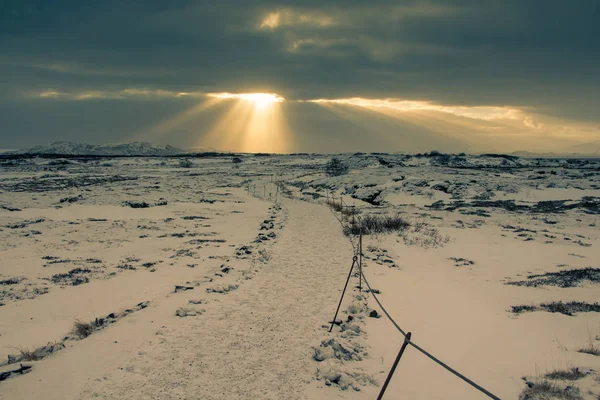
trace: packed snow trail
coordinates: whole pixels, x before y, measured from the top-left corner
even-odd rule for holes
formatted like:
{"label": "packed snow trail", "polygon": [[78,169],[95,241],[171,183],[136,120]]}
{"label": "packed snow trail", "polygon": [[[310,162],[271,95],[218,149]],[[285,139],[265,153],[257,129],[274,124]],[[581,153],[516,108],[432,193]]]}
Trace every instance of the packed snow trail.
{"label": "packed snow trail", "polygon": [[315,377],[316,366],[312,359],[312,346],[317,345],[324,329],[320,327],[331,319],[352,257],[352,248],[330,210],[323,206],[285,199],[284,204],[289,213],[289,219],[272,251],[272,256],[252,280],[244,282],[237,291],[213,297],[222,304],[208,304],[206,314],[197,317],[181,319],[186,329],[165,329],[161,336],[163,344],[127,363],[129,369],[134,372],[117,379],[92,384],[82,393],[81,398],[132,399],[302,399],[308,383]]}

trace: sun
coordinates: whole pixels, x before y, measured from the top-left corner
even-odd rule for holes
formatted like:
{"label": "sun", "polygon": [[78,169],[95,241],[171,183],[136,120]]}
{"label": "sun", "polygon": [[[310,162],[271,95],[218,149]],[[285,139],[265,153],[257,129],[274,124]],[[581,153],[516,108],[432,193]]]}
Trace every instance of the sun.
{"label": "sun", "polygon": [[237,99],[253,103],[254,107],[257,109],[265,109],[270,107],[285,100],[284,98],[276,94],[270,93],[240,93],[236,94],[228,93],[212,93],[208,96],[223,99]]}
{"label": "sun", "polygon": [[249,94],[244,94],[240,95],[240,99],[248,101],[253,102],[256,108],[265,108],[280,102],[284,99],[274,94],[264,93],[251,93]]}

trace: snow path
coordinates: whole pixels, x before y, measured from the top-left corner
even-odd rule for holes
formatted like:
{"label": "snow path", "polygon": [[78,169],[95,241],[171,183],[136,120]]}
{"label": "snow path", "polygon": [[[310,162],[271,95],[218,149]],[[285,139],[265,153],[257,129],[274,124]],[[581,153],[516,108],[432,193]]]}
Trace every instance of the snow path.
{"label": "snow path", "polygon": [[182,398],[187,399],[304,399],[307,385],[315,376],[316,366],[312,359],[312,346],[318,345],[323,333],[322,325],[332,318],[352,255],[352,248],[335,218],[326,207],[286,199],[284,205],[289,214],[289,219],[272,251],[270,261],[262,267],[253,279],[243,283],[238,290],[227,294],[211,294],[205,315],[177,320],[182,326],[164,328],[159,336],[161,343],[152,350],[129,360],[122,373],[107,380],[92,381],[80,397],[146,399]]}

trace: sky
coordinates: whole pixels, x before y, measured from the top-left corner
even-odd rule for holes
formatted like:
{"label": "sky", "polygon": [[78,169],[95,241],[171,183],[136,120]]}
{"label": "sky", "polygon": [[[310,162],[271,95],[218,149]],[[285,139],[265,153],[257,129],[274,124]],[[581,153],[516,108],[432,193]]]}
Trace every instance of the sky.
{"label": "sky", "polygon": [[600,136],[600,6],[599,0],[369,0],[288,1],[282,0],[100,0],[3,0],[0,4],[0,148],[21,148],[57,141],[73,141],[97,144],[143,141],[180,147],[253,152],[409,152],[435,150],[453,152],[565,151],[598,147]]}

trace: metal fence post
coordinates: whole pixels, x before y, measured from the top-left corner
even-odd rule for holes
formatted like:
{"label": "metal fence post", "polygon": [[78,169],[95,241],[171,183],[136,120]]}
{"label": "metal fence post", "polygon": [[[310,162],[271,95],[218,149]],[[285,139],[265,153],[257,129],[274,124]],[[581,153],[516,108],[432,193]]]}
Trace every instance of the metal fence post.
{"label": "metal fence post", "polygon": [[336,321],[337,316],[343,300],[347,287],[349,281],[354,267],[357,261],[357,257],[356,254],[353,258],[353,260],[347,279],[339,302],[333,319],[331,323],[331,328],[330,326],[329,332],[331,332]]}
{"label": "metal fence post", "polygon": [[359,287],[358,285],[359,291],[363,292],[362,291],[362,273],[363,275],[362,268],[362,251],[363,253],[362,244],[362,240],[363,236],[362,234],[362,230],[361,228],[359,239]]}
{"label": "metal fence post", "polygon": [[381,390],[376,400],[381,400],[389,384],[397,366],[406,348],[410,341],[411,337],[411,332],[408,332],[405,338],[405,340],[393,364],[391,369]]}

